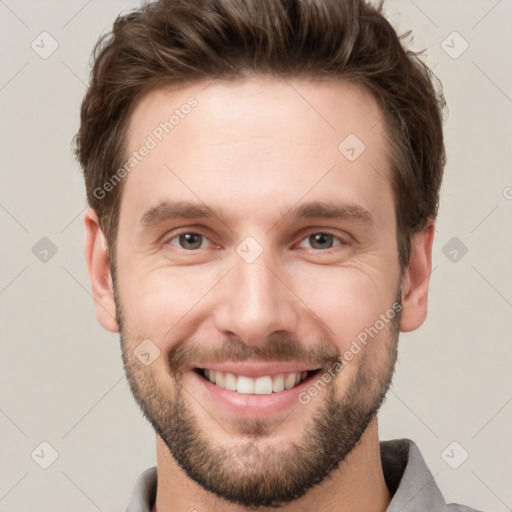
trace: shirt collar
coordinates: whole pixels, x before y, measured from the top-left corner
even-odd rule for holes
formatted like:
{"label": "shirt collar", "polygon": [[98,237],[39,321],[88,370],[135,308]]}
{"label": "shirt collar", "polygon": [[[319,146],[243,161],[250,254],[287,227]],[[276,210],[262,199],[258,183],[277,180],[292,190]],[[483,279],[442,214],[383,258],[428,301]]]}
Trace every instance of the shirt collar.
{"label": "shirt collar", "polygon": [[380,446],[382,465],[386,483],[393,496],[386,512],[411,512],[419,510],[426,510],[434,512],[447,510],[445,501],[439,489],[418,448],[414,442],[408,439],[400,439],[388,441],[381,441]]}

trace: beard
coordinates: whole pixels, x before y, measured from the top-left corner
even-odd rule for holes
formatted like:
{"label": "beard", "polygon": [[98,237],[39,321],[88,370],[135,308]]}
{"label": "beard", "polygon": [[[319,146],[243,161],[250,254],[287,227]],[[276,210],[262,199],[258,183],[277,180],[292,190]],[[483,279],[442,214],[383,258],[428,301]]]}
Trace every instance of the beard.
{"label": "beard", "polygon": [[[375,340],[368,342],[383,344],[380,360],[376,361],[362,353],[356,356],[363,358],[357,373],[339,397],[336,388],[337,374],[311,402],[320,405],[295,441],[278,446],[269,442],[271,433],[280,425],[273,420],[240,418],[234,423],[238,436],[233,435],[233,447],[224,447],[213,443],[202,423],[190,406],[194,399],[184,384],[184,368],[190,368],[189,363],[200,361],[300,361],[316,364],[325,370],[336,361],[342,361],[341,375],[346,365],[340,354],[332,352],[333,343],[317,343],[315,350],[307,349],[297,340],[284,336],[273,336],[263,347],[251,347],[238,340],[227,340],[210,353],[192,341],[183,340],[172,349],[167,356],[166,384],[162,385],[152,368],[143,366],[133,354],[134,341],[124,326],[121,304],[118,300],[114,277],[114,291],[124,367],[133,396],[147,419],[168,448],[171,455],[187,475],[204,489],[223,499],[247,508],[278,507],[298,499],[329,476],[357,446],[362,436],[380,408],[391,383],[397,356],[399,329],[401,307]],[[307,405],[297,404],[285,419],[296,417],[298,424],[302,424]],[[315,377],[315,383],[322,379],[320,371]],[[400,304],[400,292],[396,303]]]}

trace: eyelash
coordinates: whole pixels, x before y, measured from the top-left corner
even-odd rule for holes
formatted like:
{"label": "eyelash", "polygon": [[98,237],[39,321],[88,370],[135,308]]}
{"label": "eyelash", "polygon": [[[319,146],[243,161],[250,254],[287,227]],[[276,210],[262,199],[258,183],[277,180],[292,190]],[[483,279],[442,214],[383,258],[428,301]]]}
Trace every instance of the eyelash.
{"label": "eyelash", "polygon": [[[348,243],[339,236],[335,234],[328,231],[319,230],[321,231],[311,231],[299,241],[302,242],[312,236],[318,234],[327,235],[331,236],[340,243],[326,249],[318,249],[310,248],[311,251],[327,253],[336,248],[348,245]],[[211,242],[206,234],[205,234],[199,230],[195,231],[191,230],[184,230],[179,232],[173,233],[169,236],[162,240],[162,245],[175,245],[170,243],[173,240],[178,239],[181,235],[188,234],[198,235]],[[200,248],[196,249],[188,250],[178,246],[174,246],[185,252],[197,252]]]}

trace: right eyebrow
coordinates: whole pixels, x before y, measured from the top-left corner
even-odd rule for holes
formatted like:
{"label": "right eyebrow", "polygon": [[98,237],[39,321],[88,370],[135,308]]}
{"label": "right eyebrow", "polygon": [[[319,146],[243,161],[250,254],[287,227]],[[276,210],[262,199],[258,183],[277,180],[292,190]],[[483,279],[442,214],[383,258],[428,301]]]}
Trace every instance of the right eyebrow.
{"label": "right eyebrow", "polygon": [[158,225],[168,220],[179,218],[195,219],[196,218],[219,218],[213,209],[208,206],[185,201],[175,202],[164,201],[159,204],[148,209],[142,216],[139,223],[144,229],[149,229]]}

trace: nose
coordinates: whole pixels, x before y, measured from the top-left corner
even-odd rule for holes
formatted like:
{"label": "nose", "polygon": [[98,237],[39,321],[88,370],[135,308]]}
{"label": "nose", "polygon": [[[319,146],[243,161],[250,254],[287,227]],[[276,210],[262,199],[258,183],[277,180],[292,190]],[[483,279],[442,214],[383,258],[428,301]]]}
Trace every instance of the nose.
{"label": "nose", "polygon": [[233,256],[234,267],[222,282],[222,288],[215,312],[215,324],[217,329],[225,335],[237,337],[247,345],[260,346],[264,345],[268,337],[276,333],[292,333],[297,329],[300,315],[300,304],[287,281],[284,270],[265,251],[254,261],[249,263],[237,254]]}

